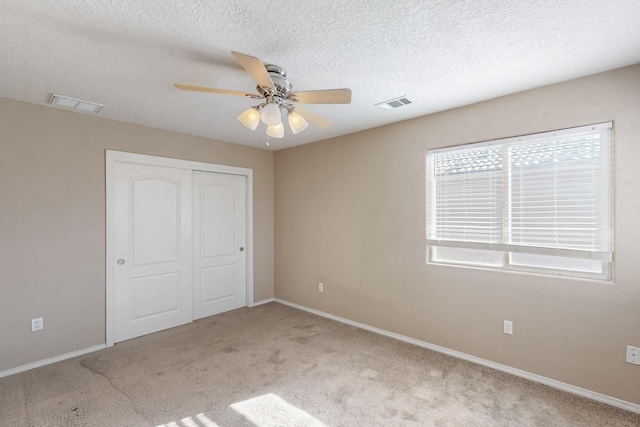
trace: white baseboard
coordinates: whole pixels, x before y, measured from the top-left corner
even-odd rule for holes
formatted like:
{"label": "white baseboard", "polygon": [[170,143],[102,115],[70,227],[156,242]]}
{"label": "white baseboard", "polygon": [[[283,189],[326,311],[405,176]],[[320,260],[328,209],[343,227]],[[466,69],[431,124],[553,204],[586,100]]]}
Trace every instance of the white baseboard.
{"label": "white baseboard", "polygon": [[268,298],[260,301],[254,302],[248,307],[254,307],[272,302],[276,301],[275,300],[275,298]]}
{"label": "white baseboard", "polygon": [[94,346],[79,350],[56,356],[44,359],[13,368],[8,369],[0,372],[0,378],[6,377],[12,375],[30,370],[62,361],[104,349],[106,348],[106,344],[100,344]]}
{"label": "white baseboard", "polygon": [[308,312],[382,335],[455,357],[464,360],[494,369],[539,383],[577,395],[636,413],[640,413],[640,405],[629,402],[575,386],[542,376],[464,353],[395,333],[344,318],[277,298],[273,301]]}

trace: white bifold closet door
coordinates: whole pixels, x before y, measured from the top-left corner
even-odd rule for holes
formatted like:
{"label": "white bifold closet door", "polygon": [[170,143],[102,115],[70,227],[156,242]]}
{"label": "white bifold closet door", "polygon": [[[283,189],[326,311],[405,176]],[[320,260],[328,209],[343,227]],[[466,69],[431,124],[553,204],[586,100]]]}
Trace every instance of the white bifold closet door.
{"label": "white bifold closet door", "polygon": [[118,162],[115,165],[114,205],[115,222],[114,237],[115,243],[114,334],[115,342],[121,341],[193,321],[192,319],[192,170]]}
{"label": "white bifold closet door", "polygon": [[186,169],[121,162],[116,162],[114,172],[114,258],[115,265],[113,326],[114,343],[190,322],[195,319],[246,306],[245,251],[245,177]]}
{"label": "white bifold closet door", "polygon": [[244,246],[245,238],[245,178],[238,175],[193,171],[193,234],[194,238],[193,253],[194,260],[193,291],[193,320],[245,306],[246,300],[246,281],[245,274],[246,254]]}

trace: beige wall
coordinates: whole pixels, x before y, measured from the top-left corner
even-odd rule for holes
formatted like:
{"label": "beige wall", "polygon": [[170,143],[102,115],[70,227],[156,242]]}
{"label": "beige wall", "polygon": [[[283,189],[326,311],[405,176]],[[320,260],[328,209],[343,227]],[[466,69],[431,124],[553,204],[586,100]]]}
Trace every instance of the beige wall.
{"label": "beige wall", "polygon": [[[640,346],[640,172],[640,65],[495,99],[490,101],[326,141],[279,151],[275,155],[275,295],[279,298],[611,396],[640,405],[640,367],[625,363],[626,344]],[[614,120],[615,178],[615,284],[525,274],[425,265],[425,149],[436,148],[607,121]],[[502,333],[503,319],[514,321],[514,336]],[[317,291],[317,282],[324,281],[324,294]]]}
{"label": "beige wall", "polygon": [[[640,346],[640,229],[635,221],[640,210],[640,95],[640,66],[634,66],[318,143],[275,152],[275,186],[273,153],[4,99],[0,99],[0,371],[105,342],[105,236],[104,149],[117,150],[252,168],[254,172],[255,301],[273,297],[274,275],[274,192],[275,196],[275,293],[277,297],[608,395],[640,405],[640,367],[623,362],[626,344]],[[424,154],[426,149],[606,121],[614,120],[616,163],[616,211],[615,284],[510,273],[424,265]],[[30,333],[29,318],[45,317],[45,331]],[[514,320],[514,336],[502,334],[502,320]],[[317,293],[317,281],[325,282],[325,293]]]}
{"label": "beige wall", "polygon": [[[250,168],[254,170],[254,268],[256,301],[273,297],[273,152],[153,129],[60,110],[0,99],[0,371],[42,359],[105,343],[105,149],[109,149]],[[30,318],[44,316],[45,331],[30,333]]]}

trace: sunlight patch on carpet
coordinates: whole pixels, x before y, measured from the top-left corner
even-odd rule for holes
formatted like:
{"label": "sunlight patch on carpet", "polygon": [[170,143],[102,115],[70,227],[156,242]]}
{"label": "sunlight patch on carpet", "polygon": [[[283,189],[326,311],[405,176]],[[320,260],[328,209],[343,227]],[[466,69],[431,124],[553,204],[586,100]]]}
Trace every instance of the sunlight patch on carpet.
{"label": "sunlight patch on carpet", "polygon": [[317,419],[278,396],[272,393],[260,396],[229,405],[233,409],[240,414],[257,427],[267,427],[279,425],[307,427],[328,427]]}
{"label": "sunlight patch on carpet", "polygon": [[187,417],[180,420],[180,423],[176,422],[170,422],[166,424],[161,424],[155,427],[219,427],[219,425],[214,422],[202,413],[195,415],[195,420],[191,417]]}

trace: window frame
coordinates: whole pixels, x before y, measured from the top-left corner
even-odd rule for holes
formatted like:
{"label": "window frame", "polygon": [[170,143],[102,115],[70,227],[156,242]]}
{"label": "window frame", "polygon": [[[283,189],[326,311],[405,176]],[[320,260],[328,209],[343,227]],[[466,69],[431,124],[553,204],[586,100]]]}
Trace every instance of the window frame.
{"label": "window frame", "polygon": [[[615,228],[614,219],[614,156],[613,121],[494,140],[426,150],[425,157],[426,192],[425,209],[426,264],[430,264],[539,274],[613,282],[614,265],[613,261]],[[600,161],[607,167],[600,176],[600,191],[604,191],[602,199],[609,202],[609,206],[601,207],[607,214],[603,223],[609,226],[605,231],[610,243],[610,252],[592,251],[585,251],[576,256],[576,250],[550,247],[535,247],[505,243],[505,231],[501,232],[501,243],[492,243],[457,241],[444,241],[430,238],[435,229],[435,223],[430,222],[435,216],[436,185],[433,176],[433,154],[438,153],[497,145],[508,147],[531,141],[551,140],[559,135],[577,135],[590,129],[603,133],[607,145],[599,154],[604,158]],[[502,223],[513,221],[512,209],[513,205],[512,199],[513,195],[507,187],[511,185],[511,172],[504,166],[501,172],[505,193],[510,192],[499,205],[507,215],[502,218]],[[532,260],[537,256],[539,260],[556,262],[555,268],[540,262],[519,263],[511,261],[514,255],[533,255]],[[439,249],[444,249],[458,253],[462,259],[438,258],[437,253]],[[481,262],[473,259],[481,257],[489,252],[495,261],[500,253],[501,262]],[[508,161],[505,150],[501,158],[505,166]],[[556,267],[563,262],[567,263],[564,268]],[[573,262],[574,268],[565,267]],[[597,273],[596,266],[601,270]],[[465,250],[468,255],[465,259]]]}

